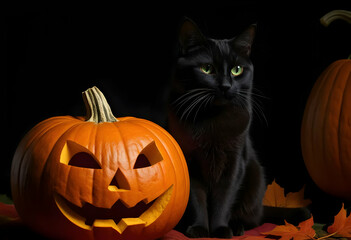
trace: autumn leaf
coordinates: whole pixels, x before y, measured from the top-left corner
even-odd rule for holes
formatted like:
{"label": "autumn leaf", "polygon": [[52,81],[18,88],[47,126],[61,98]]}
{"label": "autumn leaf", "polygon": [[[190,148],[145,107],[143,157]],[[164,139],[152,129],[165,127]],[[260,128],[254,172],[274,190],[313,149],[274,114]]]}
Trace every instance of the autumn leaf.
{"label": "autumn leaf", "polygon": [[261,234],[267,235],[271,235],[281,237],[280,240],[289,240],[291,239],[298,240],[313,239],[315,235],[315,230],[311,227],[315,224],[314,223],[312,215],[311,218],[300,223],[297,227],[285,221],[285,225],[281,225],[276,227],[271,231],[263,233]]}
{"label": "autumn leaf", "polygon": [[334,217],[334,223],[330,226],[327,229],[328,233],[339,236],[344,237],[350,238],[351,236],[351,216],[350,214],[347,218],[347,213],[345,209],[344,208],[344,203],[339,213]]}
{"label": "autumn leaf", "polygon": [[298,208],[305,207],[311,203],[312,202],[308,199],[304,199],[304,186],[300,191],[296,192],[292,192],[288,193],[285,197],[284,190],[284,188],[283,188],[277,184],[274,180],[271,184],[267,186],[267,189],[263,200],[263,204],[264,206],[275,207],[294,208]]}
{"label": "autumn leaf", "polygon": [[13,202],[8,196],[4,194],[0,194],[0,203],[9,204],[13,204]]}

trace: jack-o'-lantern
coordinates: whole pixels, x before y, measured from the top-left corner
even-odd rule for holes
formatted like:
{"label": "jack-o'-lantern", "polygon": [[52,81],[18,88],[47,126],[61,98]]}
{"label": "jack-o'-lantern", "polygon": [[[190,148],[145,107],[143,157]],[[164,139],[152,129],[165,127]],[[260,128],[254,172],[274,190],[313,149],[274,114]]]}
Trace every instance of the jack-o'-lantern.
{"label": "jack-o'-lantern", "polygon": [[185,211],[189,194],[189,178],[186,163],[181,150],[175,140],[161,127],[149,121],[132,117],[115,118],[101,92],[95,86],[83,93],[89,116],[86,120],[69,116],[55,117],[43,121],[30,130],[19,145],[14,156],[11,175],[11,184],[13,197],[16,209],[24,222],[41,234],[56,239],[153,239],[160,237],[175,226]]}

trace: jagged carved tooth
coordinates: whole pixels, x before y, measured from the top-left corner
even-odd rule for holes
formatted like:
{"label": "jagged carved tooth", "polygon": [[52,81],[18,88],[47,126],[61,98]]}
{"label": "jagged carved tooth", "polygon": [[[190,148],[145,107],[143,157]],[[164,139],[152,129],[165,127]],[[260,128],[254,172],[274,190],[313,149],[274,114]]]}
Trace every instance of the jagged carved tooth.
{"label": "jagged carved tooth", "polygon": [[144,198],[142,201],[147,204],[150,204],[148,203],[152,202],[164,194],[166,191],[158,191],[158,193],[154,194],[149,197]]}
{"label": "jagged carved tooth", "polygon": [[129,208],[131,208],[137,205],[139,202],[134,203],[136,204],[131,205],[124,201],[124,200],[121,199],[117,200],[121,202],[119,203],[122,203],[124,207]]}
{"label": "jagged carved tooth", "polygon": [[86,218],[85,220],[85,224],[89,226],[93,226],[95,219],[91,218]]}
{"label": "jagged carved tooth", "polygon": [[[142,200],[145,204],[148,204],[154,200],[155,199],[145,198]],[[155,200],[157,198],[156,196]]]}

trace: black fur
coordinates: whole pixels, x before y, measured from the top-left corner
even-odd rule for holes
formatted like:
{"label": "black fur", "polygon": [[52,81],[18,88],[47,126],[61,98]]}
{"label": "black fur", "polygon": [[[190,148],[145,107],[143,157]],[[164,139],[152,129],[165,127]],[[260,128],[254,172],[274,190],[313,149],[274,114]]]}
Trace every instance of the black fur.
{"label": "black fur", "polygon": [[[230,238],[234,235],[241,235],[245,229],[257,226],[260,222],[263,212],[262,203],[265,187],[263,172],[251,143],[249,132],[252,116],[252,103],[251,99],[253,82],[253,66],[249,58],[256,27],[252,25],[240,35],[232,39],[216,40],[205,37],[190,19],[185,19],[180,27],[179,38],[179,53],[176,64],[171,92],[169,116],[169,130],[181,146],[187,160],[190,174],[191,184],[190,198],[187,210],[180,224],[180,229],[191,237],[211,237]],[[231,69],[236,66],[240,66],[244,69],[241,75],[236,76],[231,73]]]}

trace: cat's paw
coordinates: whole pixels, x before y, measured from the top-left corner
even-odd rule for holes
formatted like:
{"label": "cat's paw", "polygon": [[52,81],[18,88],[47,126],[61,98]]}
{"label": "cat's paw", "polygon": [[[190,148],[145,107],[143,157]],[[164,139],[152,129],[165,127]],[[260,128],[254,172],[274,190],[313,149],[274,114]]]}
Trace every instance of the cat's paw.
{"label": "cat's paw", "polygon": [[211,235],[211,237],[220,238],[227,238],[229,239],[233,237],[233,233],[231,228],[223,226],[224,227],[219,227],[216,229],[214,231]]}
{"label": "cat's paw", "polygon": [[240,236],[244,235],[244,226],[241,224],[237,224],[233,227],[232,228],[232,229],[234,236]]}
{"label": "cat's paw", "polygon": [[209,237],[209,230],[202,226],[189,226],[186,232],[186,236],[187,236],[191,238],[200,238]]}

